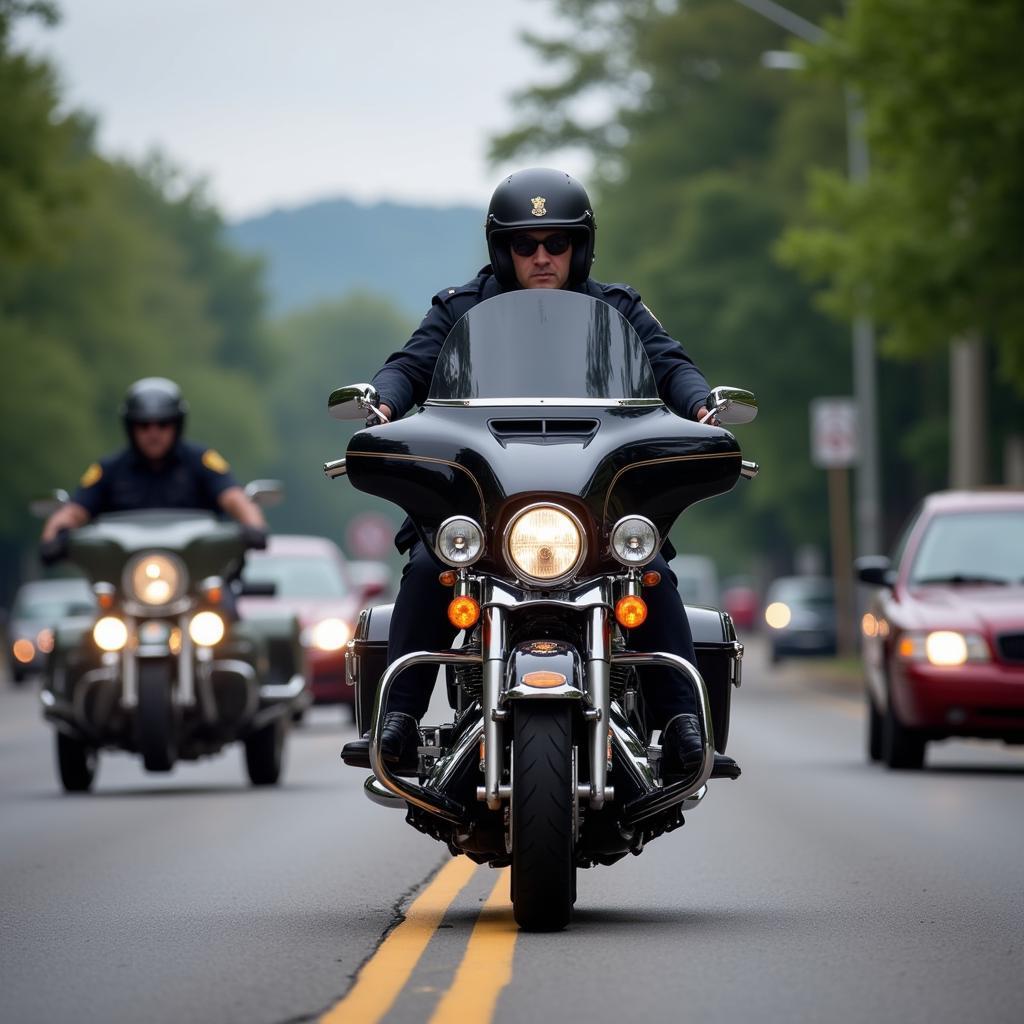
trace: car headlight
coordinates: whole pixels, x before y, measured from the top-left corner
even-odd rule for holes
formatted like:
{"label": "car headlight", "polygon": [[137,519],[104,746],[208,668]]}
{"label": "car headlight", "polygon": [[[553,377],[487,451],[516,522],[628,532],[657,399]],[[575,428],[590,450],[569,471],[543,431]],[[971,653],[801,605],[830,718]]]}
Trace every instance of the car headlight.
{"label": "car headlight", "polygon": [[978,663],[989,662],[991,658],[987,642],[979,633],[940,630],[929,632],[908,632],[901,637],[897,648],[899,657],[904,661],[923,662],[940,667],[956,667],[969,662]]}
{"label": "car headlight", "polygon": [[550,582],[568,576],[578,567],[584,555],[584,530],[576,517],[564,509],[547,504],[525,508],[513,518],[506,531],[505,549],[509,562],[524,578],[539,582]]}
{"label": "car headlight", "polygon": [[311,628],[303,632],[301,639],[305,646],[310,646],[322,651],[329,652],[337,651],[344,647],[351,637],[352,633],[350,626],[343,620],[338,618],[328,618],[319,622]]}
{"label": "car headlight", "polygon": [[195,615],[189,623],[189,634],[193,642],[199,647],[213,647],[223,639],[225,632],[225,624],[223,618],[214,611],[202,611]]}
{"label": "car headlight", "polygon": [[483,533],[479,525],[469,517],[455,516],[442,523],[438,531],[435,546],[435,550],[439,558],[448,565],[459,567],[470,565],[478,559],[483,551],[484,541]]}
{"label": "car headlight", "polygon": [[641,566],[646,564],[656,556],[660,540],[657,530],[649,520],[641,516],[628,516],[618,521],[612,530],[611,539],[611,553],[621,564],[628,566]]}
{"label": "car headlight", "polygon": [[99,619],[95,624],[93,630],[93,637],[96,644],[101,650],[108,652],[117,652],[124,648],[128,639],[128,632],[126,624],[119,618],[112,616],[106,616]]}
{"label": "car headlight", "polygon": [[136,600],[144,604],[155,607],[170,604],[182,596],[186,586],[186,573],[179,561],[171,556],[160,554],[145,554],[134,559],[126,569],[126,590]]}
{"label": "car headlight", "polygon": [[782,602],[773,602],[766,607],[765,612],[765,621],[772,629],[784,629],[790,624],[792,617],[792,612],[788,605]]}

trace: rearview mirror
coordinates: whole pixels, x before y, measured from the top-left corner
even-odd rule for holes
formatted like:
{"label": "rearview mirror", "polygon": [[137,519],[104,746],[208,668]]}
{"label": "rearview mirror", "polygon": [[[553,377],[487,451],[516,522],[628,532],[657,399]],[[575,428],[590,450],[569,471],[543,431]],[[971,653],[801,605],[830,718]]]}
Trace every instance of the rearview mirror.
{"label": "rearview mirror", "polygon": [[376,390],[371,384],[363,383],[341,387],[332,392],[328,401],[328,412],[331,417],[341,420],[352,420],[363,419],[371,412],[378,412],[379,396]]}
{"label": "rearview mirror", "polygon": [[748,423],[756,417],[758,410],[757,399],[751,391],[727,386],[720,386],[713,389],[707,398],[706,405],[713,418],[717,419],[720,424],[731,425]]}
{"label": "rearview mirror", "polygon": [[29,505],[30,512],[35,518],[47,519],[63,505],[70,501],[70,497],[67,491],[62,489],[55,489],[50,497],[31,501]]}
{"label": "rearview mirror", "polygon": [[284,487],[280,480],[269,479],[257,479],[246,484],[244,490],[247,497],[263,509],[279,505],[284,498]]}
{"label": "rearview mirror", "polygon": [[865,584],[876,586],[893,587],[896,580],[896,573],[892,570],[890,559],[884,556],[861,556],[854,561],[854,567],[858,580]]}

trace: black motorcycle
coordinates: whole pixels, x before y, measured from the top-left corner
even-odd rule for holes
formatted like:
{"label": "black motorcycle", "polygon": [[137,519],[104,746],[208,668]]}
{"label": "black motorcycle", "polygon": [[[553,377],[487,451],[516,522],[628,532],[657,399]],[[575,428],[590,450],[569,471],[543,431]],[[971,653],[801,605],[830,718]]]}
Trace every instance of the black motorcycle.
{"label": "black motorcycle", "polygon": [[[631,650],[627,632],[645,617],[644,589],[659,582],[648,569],[679,513],[697,501],[729,490],[740,476],[755,476],[730,431],[676,417],[661,401],[642,343],[628,322],[609,304],[577,293],[536,289],[501,295],[479,304],[456,324],[441,351],[425,406],[414,416],[356,431],[343,458],[324,466],[328,477],[347,475],[355,487],[401,505],[438,559],[450,568],[439,581],[450,589],[449,620],[462,629],[461,645],[449,650],[411,653],[388,665],[386,650],[390,605],[364,610],[348,652],[348,678],[357,689],[357,723],[369,742],[346,747],[346,762],[373,769],[364,789],[374,802],[406,809],[409,824],[480,863],[511,866],[511,896],[518,925],[529,930],[558,930],[568,923],[575,898],[576,868],[612,863],[683,824],[683,813],[703,801],[709,779],[740,774],[727,749],[731,687],[739,685],[742,650],[728,615],[712,608],[688,607],[698,665],[664,652]],[[660,752],[644,714],[641,681],[647,666],[674,667],[694,690],[705,750],[695,776],[665,784],[659,773]],[[445,665],[454,722],[422,728],[416,771],[397,771],[380,757],[380,730],[392,685],[402,671],[423,662]],[[719,423],[748,422],[757,412],[751,393],[720,387],[708,399]],[[378,403],[372,386],[356,385],[333,392],[328,409],[338,419],[364,418]]]}

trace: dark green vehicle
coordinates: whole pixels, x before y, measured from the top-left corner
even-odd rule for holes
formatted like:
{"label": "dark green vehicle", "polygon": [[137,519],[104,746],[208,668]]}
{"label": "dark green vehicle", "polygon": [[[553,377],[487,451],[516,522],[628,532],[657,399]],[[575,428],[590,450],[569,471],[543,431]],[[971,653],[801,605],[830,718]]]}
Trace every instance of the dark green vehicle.
{"label": "dark green vehicle", "polygon": [[99,752],[105,748],[138,752],[147,771],[168,772],[178,760],[192,760],[216,753],[235,740],[244,744],[247,773],[253,785],[274,785],[280,779],[284,745],[290,721],[310,703],[303,673],[297,621],[291,616],[238,620],[230,587],[247,549],[239,526],[202,511],[149,510],[108,514],[69,535],[66,555],[92,582],[99,608],[93,620],[69,620],[55,628],[54,647],[41,699],[46,719],[56,727],[56,754],[61,782],[66,791],[88,791],[94,782]]}

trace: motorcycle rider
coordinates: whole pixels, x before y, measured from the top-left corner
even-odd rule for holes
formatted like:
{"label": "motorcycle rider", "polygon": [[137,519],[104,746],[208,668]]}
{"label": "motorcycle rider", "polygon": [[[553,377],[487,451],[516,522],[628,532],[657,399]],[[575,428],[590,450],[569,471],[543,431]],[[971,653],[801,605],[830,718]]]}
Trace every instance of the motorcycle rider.
{"label": "motorcycle rider", "polygon": [[[624,284],[603,284],[590,279],[597,224],[585,189],[566,173],[543,167],[514,172],[498,185],[490,200],[485,227],[490,262],[468,284],[439,291],[424,319],[403,349],[392,354],[372,382],[380,397],[379,409],[389,419],[398,418],[425,400],[438,354],[451,328],[472,306],[500,293],[521,288],[559,288],[580,292],[607,301],[629,321],[644,344],[662,398],[676,414],[696,420],[705,415],[709,384],[679,343],[668,335],[635,290]],[[399,551],[409,553],[390,625],[388,661],[416,650],[450,646],[456,631],[447,620],[447,597],[437,578],[443,569],[407,520],[395,539]],[[679,674],[665,668],[646,671],[642,690],[651,725],[662,729],[663,773],[668,779],[689,775],[700,766],[702,742],[692,691]],[[631,647],[674,653],[696,663],[688,621],[667,562],[675,553],[668,542],[648,568],[661,573],[661,583],[645,592],[650,613],[646,623],[630,633]],[[394,683],[381,731],[381,754],[388,763],[414,763],[418,721],[427,710],[436,672],[434,665],[409,668]]]}
{"label": "motorcycle rider", "polygon": [[149,377],[138,380],[129,387],[121,407],[121,416],[129,443],[127,447],[88,466],[73,497],[50,516],[43,527],[40,550],[45,561],[60,556],[62,532],[84,526],[95,517],[104,513],[159,508],[195,509],[226,513],[240,523],[250,547],[265,547],[267,526],[261,510],[236,482],[225,459],[215,450],[182,439],[188,406],[177,384],[167,378]]}

